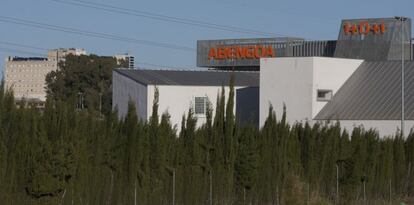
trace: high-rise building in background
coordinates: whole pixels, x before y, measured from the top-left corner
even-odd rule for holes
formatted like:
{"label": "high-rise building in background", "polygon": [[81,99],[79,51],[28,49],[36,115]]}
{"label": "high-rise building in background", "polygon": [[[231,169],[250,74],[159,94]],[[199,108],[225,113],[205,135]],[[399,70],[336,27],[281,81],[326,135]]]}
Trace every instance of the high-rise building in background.
{"label": "high-rise building in background", "polygon": [[115,55],[114,57],[116,58],[119,65],[120,65],[120,64],[122,60],[126,61],[128,66],[127,68],[130,69],[134,69],[134,56],[131,55],[127,53],[125,54]]}
{"label": "high-rise building in background", "polygon": [[48,60],[54,61],[58,60],[59,61],[64,60],[67,55],[76,55],[74,56],[86,55],[86,53],[85,49],[80,48],[70,48],[68,49],[64,48],[61,48],[57,49],[53,49],[48,51]]}
{"label": "high-rise building in background", "polygon": [[5,71],[4,75],[5,79],[5,89],[12,89],[16,100],[19,101],[23,99],[28,102],[37,104],[38,106],[42,106],[46,99],[46,75],[50,72],[58,69],[58,62],[64,60],[65,57],[70,54],[75,55],[85,55],[86,53],[84,49],[79,49],[71,48],[67,49],[63,48],[48,50],[48,58],[38,57],[7,57],[5,61]]}

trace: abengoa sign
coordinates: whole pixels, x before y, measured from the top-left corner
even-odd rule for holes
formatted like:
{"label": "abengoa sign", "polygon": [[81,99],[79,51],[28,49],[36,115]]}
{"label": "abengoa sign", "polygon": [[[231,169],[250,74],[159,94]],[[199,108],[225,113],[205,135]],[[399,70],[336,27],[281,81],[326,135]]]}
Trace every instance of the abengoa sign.
{"label": "abengoa sign", "polygon": [[210,48],[208,56],[209,61],[210,60],[215,59],[213,60],[235,59],[257,59],[267,57],[275,57],[275,52],[272,46],[268,45],[267,46],[259,45],[251,45],[243,46],[236,45],[232,46],[228,46],[214,47]]}
{"label": "abengoa sign", "polygon": [[260,67],[260,58],[267,58],[288,56],[288,54],[291,50],[289,46],[292,43],[305,41],[301,38],[285,37],[277,37],[273,38],[259,38],[237,39],[200,40],[197,41],[197,67],[214,67],[218,68],[231,67]]}

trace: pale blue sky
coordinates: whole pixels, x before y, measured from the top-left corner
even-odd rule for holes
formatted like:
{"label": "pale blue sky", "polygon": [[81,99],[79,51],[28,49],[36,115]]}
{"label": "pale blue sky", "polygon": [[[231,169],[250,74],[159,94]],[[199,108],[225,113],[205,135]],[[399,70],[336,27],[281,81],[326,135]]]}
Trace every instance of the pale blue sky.
{"label": "pale blue sky", "polygon": [[[170,16],[218,24],[299,37],[316,40],[332,40],[337,38],[341,19],[350,18],[389,17],[400,15],[414,18],[414,0],[349,0],[345,1],[325,0],[289,0],[285,1],[269,0],[169,0],[153,0],[149,1],[129,0],[82,0],[94,3],[100,3]],[[252,38],[265,36],[210,29],[126,15],[59,3],[52,0],[1,0],[0,13],[0,20],[9,17],[68,27],[131,38],[178,45],[195,49],[197,40],[208,39],[239,38]],[[89,37],[29,27],[7,23],[0,21],[0,42],[8,42],[44,48],[73,47],[84,48],[90,53],[101,55],[111,55],[128,52],[136,57],[137,66],[156,67],[139,63],[147,63],[174,67],[195,68],[196,60],[194,51],[184,51]],[[31,55],[15,51],[20,50],[33,53],[45,53],[45,51],[8,45],[0,43],[0,56],[1,70],[4,66],[4,58],[9,55],[26,56]]]}

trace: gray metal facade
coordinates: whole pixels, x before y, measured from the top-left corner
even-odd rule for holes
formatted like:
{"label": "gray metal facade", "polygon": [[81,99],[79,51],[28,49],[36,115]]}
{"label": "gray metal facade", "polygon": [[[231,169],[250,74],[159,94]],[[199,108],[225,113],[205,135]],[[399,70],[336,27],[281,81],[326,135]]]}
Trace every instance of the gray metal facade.
{"label": "gray metal facade", "polygon": [[133,102],[136,108],[138,117],[143,120],[147,120],[147,94],[148,90],[146,85],[139,83],[128,77],[119,73],[120,72],[113,71],[112,84],[112,101],[113,109],[118,111],[118,117],[122,118],[127,115],[128,110],[128,106],[129,102]]}
{"label": "gray metal facade", "polygon": [[[372,62],[364,62],[352,75],[337,92],[332,99],[318,114],[315,118],[317,120],[400,120],[401,116],[401,61],[374,61]],[[406,61],[405,66],[405,116],[407,120],[414,120],[414,61]]]}
{"label": "gray metal facade", "polygon": [[304,42],[292,43],[291,43],[289,47],[291,47],[291,53],[288,53],[288,56],[297,57],[309,57],[313,56],[328,57],[333,57],[336,47],[336,41],[302,41]]}
{"label": "gray metal facade", "polygon": [[244,39],[207,40],[201,40],[197,41],[197,67],[208,67],[230,69],[236,67],[240,69],[246,68],[252,70],[258,70],[260,65],[260,59],[209,59],[209,53],[211,48],[214,48],[228,46],[256,46],[254,45],[270,46],[274,49],[275,57],[290,57],[295,56],[299,57],[308,56],[317,56],[332,57],[334,54],[336,41],[306,41],[300,38],[266,38]]}
{"label": "gray metal facade", "polygon": [[412,44],[411,47],[411,58],[409,59],[414,60],[414,48],[413,39],[411,39]]}
{"label": "gray metal facade", "polygon": [[228,85],[231,77],[233,74],[235,79],[234,86],[259,86],[260,77],[258,72],[241,72],[211,71],[193,71],[163,70],[141,70],[119,69],[115,69],[113,72],[122,75],[144,85],[182,85],[205,86],[217,86]]}
{"label": "gray metal facade", "polygon": [[[402,28],[404,29],[403,33],[403,37],[405,40],[405,59],[411,59],[411,19],[407,19],[404,23],[402,23],[394,18],[374,18],[370,19],[355,19],[343,20],[339,32],[338,40],[334,57],[343,58],[362,59],[370,61],[376,61],[397,60],[401,59],[401,40]],[[372,30],[365,34],[358,33],[352,34],[345,32],[345,25],[349,25],[351,26],[356,25],[359,30],[359,24],[367,22],[371,29],[375,25],[384,25],[386,31],[374,33]]]}

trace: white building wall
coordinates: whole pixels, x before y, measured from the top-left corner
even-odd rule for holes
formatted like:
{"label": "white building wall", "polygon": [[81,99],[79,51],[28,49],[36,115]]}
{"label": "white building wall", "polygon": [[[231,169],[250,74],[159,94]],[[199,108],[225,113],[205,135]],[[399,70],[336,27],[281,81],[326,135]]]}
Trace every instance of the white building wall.
{"label": "white building wall", "polygon": [[283,110],[283,105],[286,104],[287,114],[287,121],[291,123],[309,121],[314,118],[327,102],[321,102],[317,101],[317,90],[320,89],[332,90],[333,96],[338,90],[359,66],[364,61],[360,60],[333,58],[315,57],[287,57],[285,58],[265,58],[261,59],[260,86],[260,126],[263,125],[268,115],[268,111],[270,103],[274,107],[277,117],[281,117]]}
{"label": "white building wall", "polygon": [[276,113],[278,120],[282,116],[284,103],[286,105],[287,113],[287,120],[290,122],[312,119],[312,86],[313,82],[312,78],[313,74],[313,58],[261,58],[260,79],[260,114],[259,123],[260,127],[263,126],[268,114],[269,106],[272,105]]}
{"label": "white building wall", "polygon": [[[360,65],[364,61],[361,60],[315,57],[300,57],[292,58],[289,57],[285,58],[275,58],[261,59],[260,88],[260,126],[263,126],[268,114],[269,104],[273,105],[279,120],[283,111],[283,103],[285,103],[287,108],[287,121],[292,124],[296,122],[307,122],[311,124],[318,123],[327,123],[326,121],[317,121],[313,119],[327,102],[321,102],[317,101],[317,90],[320,89],[332,90],[334,95],[345,82]],[[381,137],[394,136],[399,130],[401,126],[401,121],[397,120],[340,120],[341,127],[351,133],[355,127],[362,127],[366,130],[372,129],[376,130]],[[414,121],[410,120],[405,120],[405,133],[408,135],[414,127]],[[328,123],[335,124],[337,121],[333,120]]]}
{"label": "white building wall", "polygon": [[316,116],[327,103],[327,101],[317,101],[317,89],[323,89],[332,90],[333,96],[338,90],[345,82],[357,69],[361,64],[363,60],[346,59],[336,58],[312,57],[313,61],[313,77],[312,100],[312,119]]}
{"label": "white building wall", "polygon": [[[395,136],[395,134],[400,132],[399,131],[401,126],[401,121],[395,120],[344,120],[340,121],[339,121],[342,128],[346,129],[349,133],[352,132],[353,128],[356,127],[362,126],[365,130],[374,129],[378,132],[380,137]],[[406,136],[410,133],[414,126],[414,121],[410,120],[406,120],[405,123],[405,136]]]}
{"label": "white building wall", "polygon": [[[217,99],[217,95],[221,92],[221,86],[184,86],[162,85],[158,86],[159,94],[159,107],[158,111],[161,118],[162,113],[167,112],[170,114],[171,118],[170,117],[171,124],[177,128],[177,131],[180,131],[181,123],[183,115],[187,115],[189,108],[193,106],[193,102],[195,97],[208,97],[212,107],[215,111]],[[149,119],[152,113],[152,108],[154,97],[155,85],[148,85],[147,112],[148,114],[147,119]],[[206,118],[204,114],[200,116],[197,116],[197,126],[201,126],[202,124],[206,122]],[[226,104],[227,103],[229,92],[229,87],[225,87]],[[241,88],[243,87],[235,87],[235,90]],[[234,99],[236,105],[236,95]]]}

